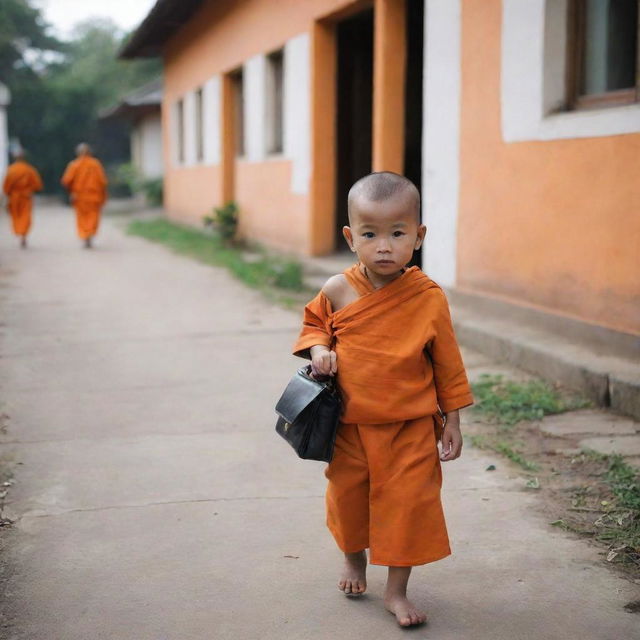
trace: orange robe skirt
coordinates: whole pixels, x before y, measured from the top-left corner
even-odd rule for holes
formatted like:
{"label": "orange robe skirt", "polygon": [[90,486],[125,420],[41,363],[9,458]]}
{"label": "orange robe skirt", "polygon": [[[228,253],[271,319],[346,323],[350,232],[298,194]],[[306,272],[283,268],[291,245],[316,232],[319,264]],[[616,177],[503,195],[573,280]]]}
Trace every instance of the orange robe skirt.
{"label": "orange robe skirt", "polygon": [[32,220],[32,192],[41,190],[43,186],[41,179],[36,169],[26,162],[19,160],[9,166],[3,185],[3,190],[8,198],[8,210],[12,220],[13,232],[18,236],[26,236],[31,228]]}
{"label": "orange robe skirt", "polygon": [[392,282],[376,291],[357,265],[344,272],[345,279],[361,297],[336,312],[332,311],[330,302],[322,292],[306,306],[302,332],[294,348],[295,354],[308,357],[310,346],[321,344],[335,348],[338,367],[337,382],[343,398],[344,407],[332,461],[327,468],[327,524],[341,550],[351,553],[369,548],[370,563],[391,566],[415,566],[440,559],[451,553],[440,497],[442,477],[433,416],[441,409],[448,412],[467,406],[473,401],[442,290],[415,266]]}
{"label": "orange robe skirt", "polygon": [[97,232],[99,224],[101,209],[106,199],[107,179],[101,164],[97,159],[91,156],[82,156],[68,164],[61,182],[71,193],[76,216],[77,235],[82,239],[93,237]]}

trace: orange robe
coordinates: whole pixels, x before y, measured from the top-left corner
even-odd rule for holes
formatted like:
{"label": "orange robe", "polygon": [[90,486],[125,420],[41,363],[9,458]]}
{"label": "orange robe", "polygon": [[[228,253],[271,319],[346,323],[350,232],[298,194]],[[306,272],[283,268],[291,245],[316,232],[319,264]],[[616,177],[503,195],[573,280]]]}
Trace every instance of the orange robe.
{"label": "orange robe", "polygon": [[8,198],[8,210],[11,215],[14,233],[19,236],[26,236],[30,230],[32,219],[32,193],[43,189],[43,184],[39,174],[35,168],[23,160],[18,160],[9,166],[3,184],[3,190]]}
{"label": "orange robe", "polygon": [[394,281],[376,290],[362,273],[357,264],[343,273],[360,298],[333,313],[328,297],[321,292],[306,306],[302,332],[294,348],[294,354],[309,357],[310,346],[331,345],[337,354],[337,382],[343,398],[344,408],[332,461],[327,468],[327,523],[339,547],[347,553],[370,548],[370,563],[391,566],[414,566],[443,558],[451,553],[440,498],[442,478],[433,417],[440,407],[445,413],[470,405],[473,400],[452,326],[446,299],[440,287],[416,267],[408,269]]}
{"label": "orange robe", "polygon": [[95,158],[91,156],[82,156],[68,164],[61,181],[62,185],[70,191],[76,213],[77,227],[78,236],[82,239],[86,239],[95,235],[99,224],[101,208],[106,200],[107,179],[101,163]]}

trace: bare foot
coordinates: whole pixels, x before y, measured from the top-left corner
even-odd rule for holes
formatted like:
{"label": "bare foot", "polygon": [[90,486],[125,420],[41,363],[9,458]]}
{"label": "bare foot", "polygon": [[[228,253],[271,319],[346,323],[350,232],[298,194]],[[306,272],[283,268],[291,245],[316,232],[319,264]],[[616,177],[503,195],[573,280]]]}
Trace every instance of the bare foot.
{"label": "bare foot", "polygon": [[427,616],[416,608],[405,596],[399,595],[394,595],[390,596],[385,596],[384,602],[387,610],[395,615],[400,626],[405,627],[413,626],[422,624],[426,622]]}
{"label": "bare foot", "polygon": [[342,576],[338,584],[340,590],[347,595],[362,595],[366,590],[366,576],[367,558],[364,550],[356,553],[345,553],[345,562]]}

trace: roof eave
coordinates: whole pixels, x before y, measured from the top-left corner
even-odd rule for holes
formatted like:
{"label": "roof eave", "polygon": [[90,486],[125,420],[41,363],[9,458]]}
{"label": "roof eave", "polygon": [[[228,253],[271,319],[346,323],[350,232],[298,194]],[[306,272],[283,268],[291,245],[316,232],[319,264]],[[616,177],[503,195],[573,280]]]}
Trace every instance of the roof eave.
{"label": "roof eave", "polygon": [[162,55],[163,46],[192,16],[204,0],[158,0],[149,13],[119,52],[117,56],[121,59],[130,59],[142,57],[157,57]]}

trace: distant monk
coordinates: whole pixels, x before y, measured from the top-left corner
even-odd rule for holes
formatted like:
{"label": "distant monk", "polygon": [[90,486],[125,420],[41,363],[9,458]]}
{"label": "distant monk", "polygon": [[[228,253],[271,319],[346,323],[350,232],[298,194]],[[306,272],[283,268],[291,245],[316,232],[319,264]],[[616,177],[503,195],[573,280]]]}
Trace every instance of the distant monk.
{"label": "distant monk", "polygon": [[3,185],[3,190],[8,198],[7,210],[12,219],[14,234],[20,237],[20,246],[25,249],[27,245],[27,235],[30,229],[32,220],[32,193],[43,189],[43,183],[37,170],[24,160],[24,151],[19,151],[14,154],[14,162],[8,168]]}
{"label": "distant monk", "polygon": [[82,143],[76,147],[77,159],[69,163],[61,180],[62,185],[70,192],[70,199],[76,211],[78,236],[85,241],[85,248],[90,248],[92,244],[92,239],[98,228],[100,217],[100,211],[106,200],[107,179],[103,167],[99,160],[91,155],[91,150],[88,144]]}

